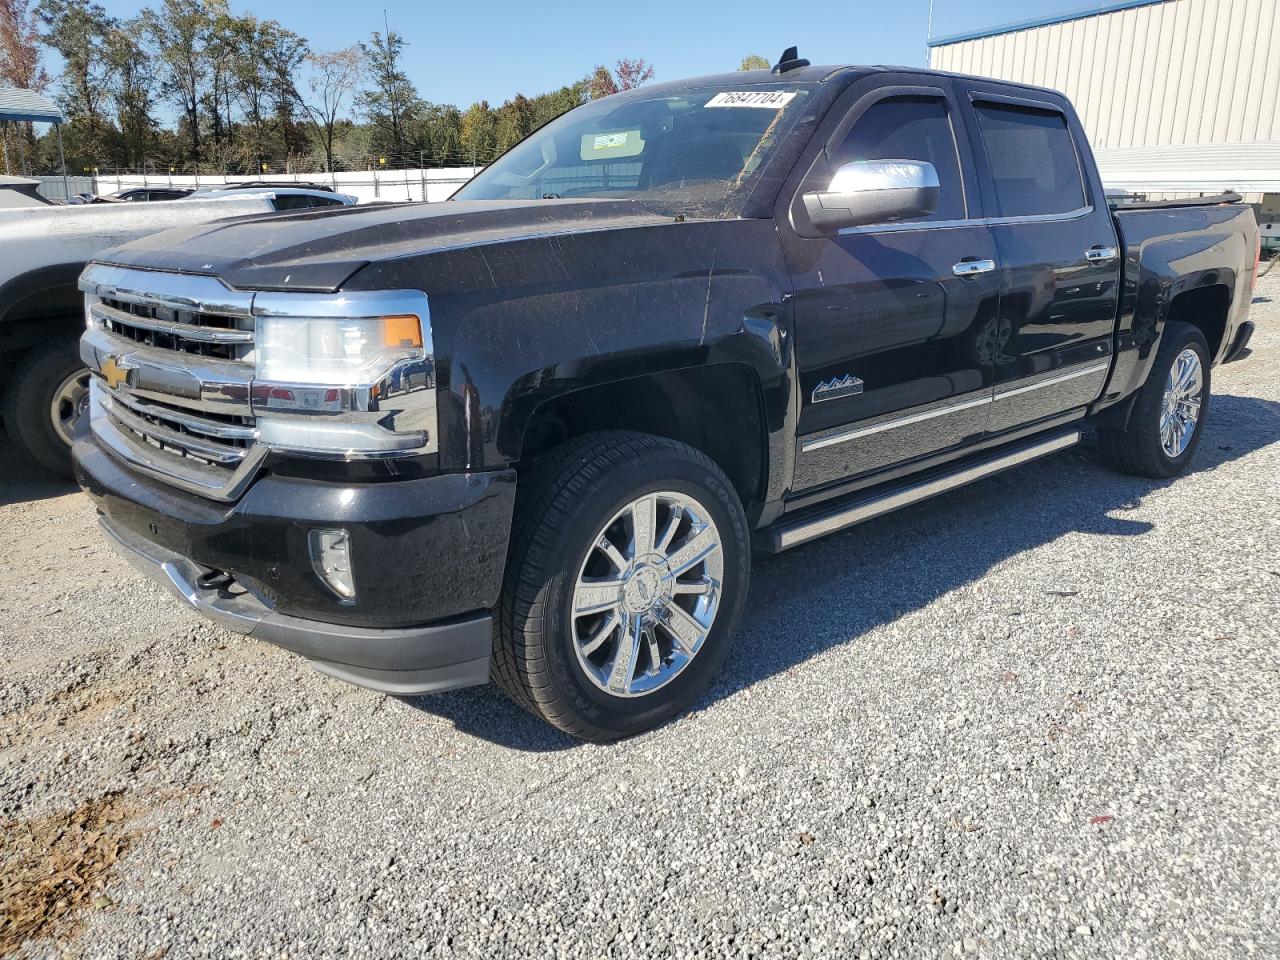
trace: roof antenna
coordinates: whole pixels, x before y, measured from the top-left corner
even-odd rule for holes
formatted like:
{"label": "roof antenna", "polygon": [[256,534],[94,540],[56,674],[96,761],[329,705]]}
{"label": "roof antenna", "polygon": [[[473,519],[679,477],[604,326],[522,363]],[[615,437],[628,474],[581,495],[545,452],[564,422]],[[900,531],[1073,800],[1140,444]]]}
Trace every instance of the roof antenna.
{"label": "roof antenna", "polygon": [[810,65],[810,60],[799,58],[797,46],[792,46],[785,49],[778,62],[772,69],[772,74],[781,74],[796,69]]}

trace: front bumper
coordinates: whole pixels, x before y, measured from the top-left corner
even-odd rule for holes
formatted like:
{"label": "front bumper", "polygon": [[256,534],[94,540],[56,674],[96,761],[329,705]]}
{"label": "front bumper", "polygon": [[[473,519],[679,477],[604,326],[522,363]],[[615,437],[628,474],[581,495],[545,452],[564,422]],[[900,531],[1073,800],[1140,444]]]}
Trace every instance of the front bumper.
{"label": "front bumper", "polygon": [[[106,451],[81,423],[73,450],[78,481],[94,502],[109,537],[130,562],[211,619],[230,629],[303,654],[321,671],[369,687],[397,694],[442,690],[486,681],[492,642],[491,611],[500,592],[515,492],[514,471],[433,476],[365,483],[329,482],[264,475],[234,504],[216,503],[136,474]],[[342,602],[312,568],[307,536],[314,527],[344,527],[349,533],[357,596],[355,602]],[[232,579],[226,586],[201,587],[202,575],[222,571]]]}
{"label": "front bumper", "polygon": [[209,619],[234,632],[261,639],[304,656],[318,672],[386,693],[401,695],[428,693],[487,683],[492,641],[492,618],[486,614],[452,623],[413,628],[360,628],[298,618],[279,613],[235,581],[223,588],[202,588],[197,583],[205,569],[175,553],[112,524],[103,517],[100,522],[111,543],[127,562],[164,586]]}

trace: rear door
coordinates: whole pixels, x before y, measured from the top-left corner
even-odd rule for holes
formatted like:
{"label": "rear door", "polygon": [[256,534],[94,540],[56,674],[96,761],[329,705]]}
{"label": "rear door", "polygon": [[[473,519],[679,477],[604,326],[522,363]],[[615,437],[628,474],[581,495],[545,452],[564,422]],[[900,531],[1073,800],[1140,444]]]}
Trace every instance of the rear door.
{"label": "rear door", "polygon": [[1120,273],[1120,256],[1116,231],[1082,131],[1065,102],[1010,93],[1010,88],[971,82],[965,107],[983,186],[984,202],[996,247],[1002,287],[998,323],[989,346],[994,368],[995,393],[988,428],[995,433],[1079,410],[1101,394],[1110,366]]}
{"label": "rear door", "polygon": [[[868,473],[969,443],[984,434],[992,386],[991,356],[983,351],[996,317],[999,286],[992,235],[979,217],[969,143],[949,79],[880,73],[855,83],[828,115],[814,140],[823,146],[801,160],[802,177],[782,196],[777,219],[794,284],[795,345],[800,383],[799,441],[793,488],[802,490]],[[793,230],[793,209],[806,190],[825,190],[836,167],[845,162],[880,159],[926,160],[937,169],[941,204],[933,215],[913,220],[850,228],[830,237],[804,238]]]}

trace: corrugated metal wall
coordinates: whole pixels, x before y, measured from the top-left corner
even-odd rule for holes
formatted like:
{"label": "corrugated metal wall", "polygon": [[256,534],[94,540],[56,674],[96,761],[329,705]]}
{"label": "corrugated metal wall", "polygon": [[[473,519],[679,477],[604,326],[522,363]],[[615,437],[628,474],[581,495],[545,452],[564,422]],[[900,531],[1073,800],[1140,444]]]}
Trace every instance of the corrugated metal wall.
{"label": "corrugated metal wall", "polygon": [[1058,89],[1072,98],[1094,146],[1099,149],[1270,140],[1280,139],[1280,59],[1280,0],[1168,0],[1160,3],[931,48],[931,65],[937,69],[994,77]]}

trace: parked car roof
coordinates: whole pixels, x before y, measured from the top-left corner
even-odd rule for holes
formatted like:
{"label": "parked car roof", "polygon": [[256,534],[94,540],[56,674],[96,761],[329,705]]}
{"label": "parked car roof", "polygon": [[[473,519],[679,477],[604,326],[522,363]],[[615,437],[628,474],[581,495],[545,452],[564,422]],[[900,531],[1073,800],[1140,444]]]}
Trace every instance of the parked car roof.
{"label": "parked car roof", "polygon": [[336,192],[333,186],[317,182],[256,180],[248,181],[229,182],[221,186],[222,189],[249,189],[272,188],[295,188],[315,190],[330,192]]}
{"label": "parked car roof", "polygon": [[36,192],[41,182],[36,179],[12,176],[0,176],[0,208],[9,208],[28,207],[52,205],[52,201]]}
{"label": "parked car roof", "polygon": [[[308,205],[300,201],[310,197],[314,202],[313,206],[355,205],[358,201],[355,196],[328,191],[290,186],[248,189],[231,188],[203,189],[194,192],[184,199],[211,199],[250,196],[260,196],[271,198],[277,209],[301,209]],[[297,198],[291,203],[287,201],[291,198]]]}

